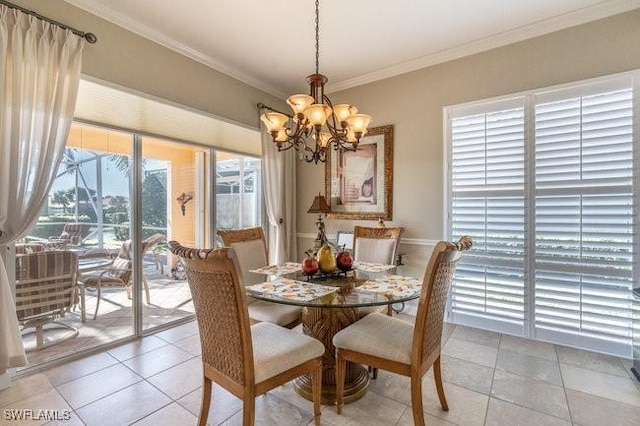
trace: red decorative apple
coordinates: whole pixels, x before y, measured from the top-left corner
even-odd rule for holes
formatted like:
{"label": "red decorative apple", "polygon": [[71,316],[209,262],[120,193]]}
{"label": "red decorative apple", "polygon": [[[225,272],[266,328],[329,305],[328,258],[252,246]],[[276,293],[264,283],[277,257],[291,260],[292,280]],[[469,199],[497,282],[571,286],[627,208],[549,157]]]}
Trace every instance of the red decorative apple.
{"label": "red decorative apple", "polygon": [[353,262],[353,258],[350,252],[346,251],[342,251],[337,255],[336,260],[337,266],[340,270],[345,271],[347,271],[351,269]]}
{"label": "red decorative apple", "polygon": [[301,265],[301,269],[304,274],[309,276],[313,275],[318,272],[319,268],[319,264],[317,260],[313,256],[311,253],[307,253],[307,257],[302,261]]}

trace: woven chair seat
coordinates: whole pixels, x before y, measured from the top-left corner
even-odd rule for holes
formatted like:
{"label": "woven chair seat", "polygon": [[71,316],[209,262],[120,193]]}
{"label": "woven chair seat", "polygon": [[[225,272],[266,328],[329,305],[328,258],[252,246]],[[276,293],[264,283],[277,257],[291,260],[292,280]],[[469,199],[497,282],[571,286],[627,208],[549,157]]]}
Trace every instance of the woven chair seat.
{"label": "woven chair seat", "polygon": [[248,304],[248,310],[250,318],[256,321],[273,323],[282,326],[286,326],[298,321],[301,315],[301,307],[273,303],[259,300],[252,303]]}
{"label": "woven chair seat", "polygon": [[324,345],[316,339],[267,322],[263,322],[251,326],[255,372],[255,382],[259,383],[315,358],[322,356],[325,351]]}
{"label": "woven chair seat", "polygon": [[336,347],[368,354],[374,356],[410,365],[414,327],[410,324],[398,319],[379,313],[372,313],[344,329],[334,336],[333,342]]}

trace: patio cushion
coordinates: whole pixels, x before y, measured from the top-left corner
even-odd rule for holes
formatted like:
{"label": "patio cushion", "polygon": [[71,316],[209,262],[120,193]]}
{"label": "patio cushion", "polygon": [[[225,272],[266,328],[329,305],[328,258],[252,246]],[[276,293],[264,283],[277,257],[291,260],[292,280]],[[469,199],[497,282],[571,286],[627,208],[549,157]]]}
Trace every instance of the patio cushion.
{"label": "patio cushion", "polygon": [[273,323],[281,326],[285,326],[292,323],[300,318],[301,312],[301,308],[298,306],[293,306],[257,300],[248,305],[249,317],[256,321]]}
{"label": "patio cushion", "polygon": [[333,343],[337,348],[351,350],[410,365],[414,326],[401,320],[377,313],[372,313],[336,334],[333,339]]}
{"label": "patio cushion", "polygon": [[251,330],[255,372],[255,382],[259,383],[314,358],[322,356],[325,351],[324,345],[315,338],[286,329],[267,322],[251,325]]}

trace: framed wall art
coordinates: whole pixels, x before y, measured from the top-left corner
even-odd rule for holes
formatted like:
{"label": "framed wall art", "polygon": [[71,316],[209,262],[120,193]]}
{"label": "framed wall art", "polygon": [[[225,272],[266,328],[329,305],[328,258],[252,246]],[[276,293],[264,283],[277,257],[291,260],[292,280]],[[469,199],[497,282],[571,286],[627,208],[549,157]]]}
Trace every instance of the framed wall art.
{"label": "framed wall art", "polygon": [[361,220],[392,220],[393,157],[393,124],[369,129],[368,133],[362,138],[356,151],[340,150],[327,153],[327,160],[325,164],[325,196],[331,208],[331,212],[326,215],[331,218]]}

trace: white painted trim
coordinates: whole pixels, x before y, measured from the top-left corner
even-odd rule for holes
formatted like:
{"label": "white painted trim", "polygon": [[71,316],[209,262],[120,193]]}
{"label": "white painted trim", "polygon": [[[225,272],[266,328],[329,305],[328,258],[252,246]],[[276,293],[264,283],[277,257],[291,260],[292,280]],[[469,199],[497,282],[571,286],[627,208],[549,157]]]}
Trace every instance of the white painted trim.
{"label": "white painted trim", "polygon": [[[519,27],[450,48],[430,53],[419,58],[328,85],[326,93],[332,93],[402,74],[514,43],[632,10],[640,7],[640,0],[606,0],[597,4],[574,11]],[[284,98],[289,96],[281,90],[249,75],[236,67],[220,62],[212,57],[170,38],[158,31],[140,23],[133,19],[108,7],[89,0],[64,0],[64,1],[123,28],[196,61],[279,98]]]}
{"label": "white painted trim", "polygon": [[285,99],[288,95],[275,89],[271,86],[262,81],[252,77],[242,71],[236,67],[230,66],[219,61],[210,56],[177,41],[154,29],[135,20],[104,5],[88,0],[63,0],[66,2],[138,35],[216,70],[253,87],[264,91],[274,96]]}
{"label": "white painted trim", "polygon": [[[401,245],[430,246],[435,246],[440,240],[422,239],[407,238],[403,238],[399,241]],[[317,234],[313,233],[307,233],[297,232],[297,238],[306,239],[311,239],[315,240]],[[327,234],[327,238],[330,240],[336,240],[336,235]]]}
{"label": "white painted trim", "polygon": [[333,84],[327,86],[326,92],[329,94],[403,74],[493,49],[586,23],[629,11],[640,7],[640,0],[626,0],[620,1],[609,0],[574,11],[519,27],[453,47],[428,54],[414,60],[401,63],[379,70]]}

